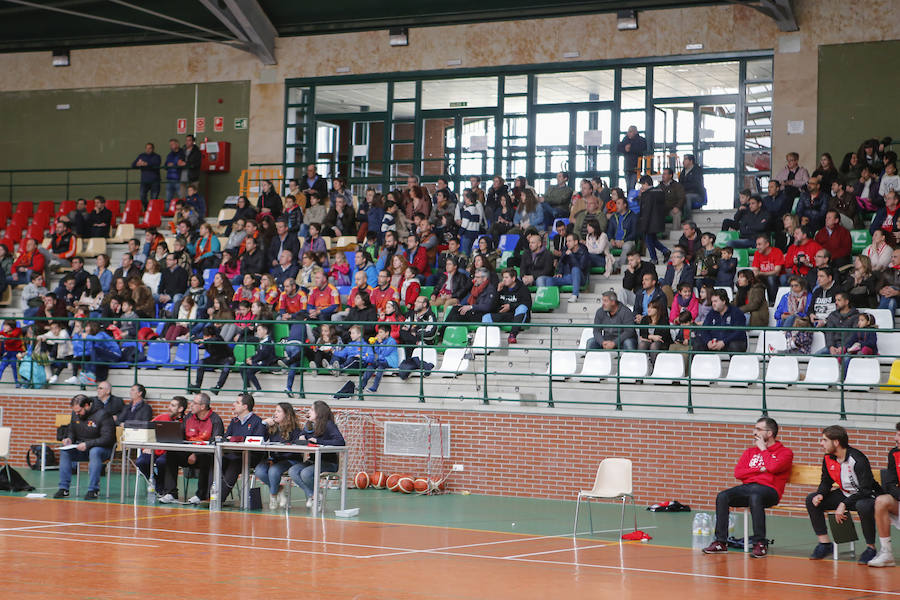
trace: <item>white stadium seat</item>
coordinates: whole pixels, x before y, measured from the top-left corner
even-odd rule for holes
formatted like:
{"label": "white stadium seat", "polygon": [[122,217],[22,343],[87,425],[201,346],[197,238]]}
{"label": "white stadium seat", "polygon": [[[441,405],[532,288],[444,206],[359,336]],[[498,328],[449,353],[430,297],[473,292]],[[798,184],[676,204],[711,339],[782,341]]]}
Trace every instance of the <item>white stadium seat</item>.
{"label": "white stadium seat", "polygon": [[774,356],[769,361],[766,371],[766,385],[770,388],[785,388],[798,382],[799,376],[799,364],[796,356]]}
{"label": "white stadium seat", "polygon": [[712,381],[718,380],[721,376],[721,359],[719,355],[713,354],[699,354],[694,356],[691,366],[691,376],[693,385],[709,386]]}
{"label": "white stadium seat", "polygon": [[880,364],[877,358],[852,358],[849,362],[846,375],[844,381],[845,385],[865,387],[877,386],[880,382]]}
{"label": "white stadium seat", "polygon": [[623,352],[620,357],[619,362],[619,374],[621,383],[635,383],[637,379],[641,379],[647,375],[649,370],[649,365],[647,355],[641,352]]}
{"label": "white stadium seat", "polygon": [[500,336],[501,328],[496,326],[479,326],[475,332],[471,347],[473,354],[478,355],[485,353],[485,346],[487,346],[487,353],[490,354],[500,346]]}
{"label": "white stadium seat", "polygon": [[675,379],[681,379],[684,375],[684,359],[682,354],[678,353],[668,353],[662,352],[657,355],[655,361],[651,379],[647,380],[650,384],[672,384]]}
{"label": "white stadium seat", "polygon": [[830,356],[815,356],[810,358],[807,367],[805,377],[802,383],[803,386],[811,389],[826,389],[831,385],[839,384],[841,378],[839,362],[837,358]]}
{"label": "white stadium seat", "polygon": [[725,378],[721,383],[726,386],[731,387],[746,387],[750,385],[749,381],[759,379],[760,372],[759,365],[759,357],[755,355],[735,354],[730,359],[727,373]]}
{"label": "white stadium seat", "polygon": [[577,372],[577,351],[567,350],[554,350],[551,354],[551,362],[545,374],[552,374],[554,380],[564,380],[568,377],[575,375]]}
{"label": "white stadium seat", "polygon": [[443,360],[439,369],[440,373],[439,376],[445,378],[451,378],[467,370],[469,366],[469,360],[465,358],[467,348],[447,348],[443,355]]}
{"label": "white stadium seat", "polygon": [[586,352],[584,361],[580,375],[580,381],[597,381],[602,378],[608,377],[612,372],[612,353],[607,351],[594,350]]}

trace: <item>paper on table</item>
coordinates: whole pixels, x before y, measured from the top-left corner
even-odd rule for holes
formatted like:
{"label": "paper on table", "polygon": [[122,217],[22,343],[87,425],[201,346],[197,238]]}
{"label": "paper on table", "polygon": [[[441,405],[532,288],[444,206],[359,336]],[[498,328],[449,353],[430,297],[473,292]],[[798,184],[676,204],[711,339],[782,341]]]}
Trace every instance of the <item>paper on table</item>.
{"label": "paper on table", "polygon": [[76,449],[78,445],[79,444],[68,444],[70,445],[65,445],[58,448],[58,450],[63,450]]}

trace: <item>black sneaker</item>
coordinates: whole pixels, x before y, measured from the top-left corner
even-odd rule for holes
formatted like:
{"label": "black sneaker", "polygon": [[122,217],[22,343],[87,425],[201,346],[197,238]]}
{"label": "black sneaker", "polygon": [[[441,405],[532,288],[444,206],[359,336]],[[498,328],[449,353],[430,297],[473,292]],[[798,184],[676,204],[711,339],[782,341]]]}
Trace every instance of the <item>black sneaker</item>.
{"label": "black sneaker", "polygon": [[57,499],[61,498],[65,498],[69,497],[70,493],[69,490],[65,489],[58,489],[56,493],[54,494],[53,498]]}
{"label": "black sneaker", "polygon": [[334,398],[337,399],[348,398],[355,394],[355,383],[352,381],[348,381],[342,386],[338,392],[334,394]]}
{"label": "black sneaker", "polygon": [[215,387],[210,388],[210,392],[214,395],[218,395],[221,388],[217,386],[213,386]]}
{"label": "black sneaker", "polygon": [[858,560],[858,564],[867,564],[875,557],[877,553],[875,549],[867,546],[864,552],[860,556]]}
{"label": "black sneaker", "polygon": [[99,498],[99,492],[95,490],[91,490],[87,491],[84,497],[85,500],[95,500]]}
{"label": "black sneaker", "polygon": [[810,559],[815,560],[820,560],[832,555],[833,553],[833,543],[818,543],[810,556]]}

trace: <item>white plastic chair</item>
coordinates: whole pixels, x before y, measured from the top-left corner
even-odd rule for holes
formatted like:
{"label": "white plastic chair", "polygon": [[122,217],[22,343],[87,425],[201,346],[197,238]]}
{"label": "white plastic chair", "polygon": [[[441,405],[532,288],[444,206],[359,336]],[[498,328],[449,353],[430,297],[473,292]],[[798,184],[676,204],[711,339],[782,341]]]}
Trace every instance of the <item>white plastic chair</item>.
{"label": "white plastic chair", "polygon": [[839,383],[841,378],[839,362],[837,358],[830,356],[816,356],[810,358],[802,386],[811,389],[816,389],[825,390],[831,385],[835,385]]}
{"label": "white plastic chair", "polygon": [[500,327],[494,326],[480,326],[475,330],[474,338],[470,347],[475,355],[480,355],[485,354],[485,346],[487,346],[487,353],[490,354],[500,346],[500,335],[501,331]]}
{"label": "white plastic chair", "polygon": [[684,375],[684,362],[683,355],[679,353],[668,353],[660,352],[656,357],[652,374],[652,379],[647,381],[652,384],[669,385],[677,378],[681,384],[680,380]]}
{"label": "white plastic chair", "polygon": [[735,354],[731,356],[726,376],[721,384],[728,387],[746,387],[753,384],[750,381],[759,379],[760,372],[759,361],[759,357],[754,355]]}
{"label": "white plastic chair", "polygon": [[888,364],[891,364],[900,357],[900,332],[881,332],[876,333],[878,350],[879,354],[878,361]]}
{"label": "white plastic chair", "polygon": [[649,371],[649,365],[647,355],[641,352],[623,352],[620,357],[619,364],[619,374],[621,383],[634,383],[639,379],[645,377]]}
{"label": "white plastic chair", "polygon": [[713,354],[699,354],[694,356],[691,366],[691,385],[698,386],[709,386],[712,382],[721,378],[721,359],[719,355]]}
{"label": "white plastic chair", "polygon": [[844,385],[866,387],[877,386],[880,382],[880,364],[878,359],[874,358],[852,358],[849,362],[846,375],[844,381]]}
{"label": "white plastic chair", "polygon": [[439,376],[443,378],[452,378],[467,370],[469,365],[469,360],[465,358],[467,348],[447,348],[444,353],[442,362],[439,369]]}
{"label": "white plastic chair", "polygon": [[621,497],[622,501],[619,542],[620,541],[624,523],[625,500],[630,497],[633,507],[635,531],[637,530],[636,517],[636,508],[633,494],[632,475],[632,460],[623,458],[607,458],[602,460],[598,468],[592,490],[580,490],[577,495],[575,517],[573,527],[573,536],[577,535],[577,523],[581,498],[584,498],[588,503],[589,513],[590,531],[593,536],[592,517],[589,500],[594,499],[609,499]]}
{"label": "white plastic chair", "polygon": [[551,362],[545,374],[551,374],[556,381],[561,381],[577,373],[577,351],[567,350],[554,350],[551,354]]}
{"label": "white plastic chair", "polygon": [[810,354],[816,354],[820,350],[826,348],[826,342],[824,333],[818,331],[813,333],[810,349]]}
{"label": "white plastic chair", "polygon": [[[412,358],[419,358],[424,363],[429,363],[434,366],[437,366],[437,353],[436,349],[432,347],[420,348],[416,347],[412,352]],[[410,371],[410,376],[419,376],[422,372],[419,370]]]}
{"label": "white plastic chair", "polygon": [[786,388],[790,385],[796,384],[799,379],[799,364],[796,356],[774,356],[769,361],[766,372],[766,383],[769,388]]}
{"label": "white plastic chair", "polygon": [[587,345],[589,341],[593,339],[593,328],[586,328],[582,330],[581,336],[578,347],[581,355],[584,355],[587,349]]}
{"label": "white plastic chair", "polygon": [[894,316],[889,309],[879,309],[861,308],[858,312],[872,314],[875,319],[875,324],[878,329],[883,330],[889,330],[894,328]]}
{"label": "white plastic chair", "polygon": [[783,351],[787,350],[787,344],[785,336],[783,332],[770,330],[759,336],[758,339],[756,353],[761,355],[764,351],[768,354],[773,354],[779,351]]}
{"label": "white plastic chair", "polygon": [[0,459],[2,459],[4,463],[3,467],[6,471],[7,481],[11,483],[12,480],[10,476],[9,459],[11,443],[11,427],[6,426],[4,427],[0,427]]}
{"label": "white plastic chair", "polygon": [[584,361],[580,375],[580,381],[598,381],[603,378],[610,376],[612,373],[612,353],[607,351],[590,351],[586,352]]}

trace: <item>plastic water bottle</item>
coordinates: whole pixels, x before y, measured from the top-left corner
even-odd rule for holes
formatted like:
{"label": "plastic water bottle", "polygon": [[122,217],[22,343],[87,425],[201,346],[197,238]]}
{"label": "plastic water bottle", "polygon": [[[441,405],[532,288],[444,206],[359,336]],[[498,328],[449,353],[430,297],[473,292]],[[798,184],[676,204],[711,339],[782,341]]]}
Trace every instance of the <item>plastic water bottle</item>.
{"label": "plastic water bottle", "polygon": [[706,514],[698,512],[694,514],[692,525],[692,548],[696,550],[702,549],[704,547],[702,543],[703,535],[703,518]]}
{"label": "plastic water bottle", "polygon": [[729,537],[733,537],[734,535],[736,524],[736,515],[734,512],[730,512],[728,522],[728,533]]}
{"label": "plastic water bottle", "polygon": [[210,493],[209,498],[211,506],[216,502],[218,495],[217,484],[214,480],[210,489]]}

